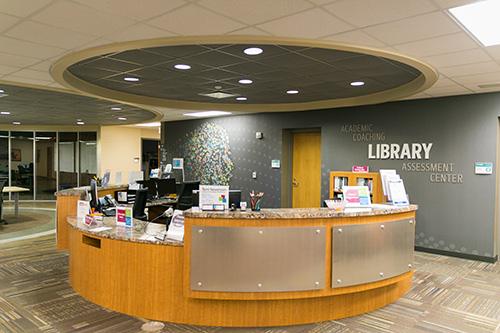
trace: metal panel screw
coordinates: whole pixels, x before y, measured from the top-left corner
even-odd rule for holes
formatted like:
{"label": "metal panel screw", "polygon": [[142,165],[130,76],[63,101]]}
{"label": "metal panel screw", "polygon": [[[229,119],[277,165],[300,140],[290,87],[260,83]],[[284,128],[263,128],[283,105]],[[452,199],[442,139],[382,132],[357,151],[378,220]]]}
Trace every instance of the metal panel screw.
{"label": "metal panel screw", "polygon": [[318,229],[317,231],[316,229],[316,233],[319,234],[322,232]]}
{"label": "metal panel screw", "polygon": [[258,288],[262,288],[262,284],[259,283],[258,286]]}
{"label": "metal panel screw", "polygon": [[338,233],[342,233],[342,229],[338,229]]}
{"label": "metal panel screw", "polygon": [[199,287],[203,286],[202,285],[201,281],[200,283],[199,281],[197,285],[199,286],[197,287]]}
{"label": "metal panel screw", "polygon": [[315,282],[315,285],[318,286],[319,286],[319,282]]}
{"label": "metal panel screw", "polygon": [[385,229],[385,226],[383,225],[381,225],[381,229]]}
{"label": "metal panel screw", "polygon": [[409,223],[412,224],[413,224],[413,220],[410,220]]}
{"label": "metal panel screw", "polygon": [[200,233],[198,234],[200,234],[204,233],[203,232],[202,228],[201,230],[200,228],[198,232]]}
{"label": "metal panel screw", "polygon": [[411,269],[412,268],[412,264],[410,264],[407,266]]}
{"label": "metal panel screw", "polygon": [[382,272],[380,272],[380,276],[383,277],[384,275],[384,273]]}
{"label": "metal panel screw", "polygon": [[259,231],[259,235],[262,235],[263,233],[263,231]]}
{"label": "metal panel screw", "polygon": [[341,284],[341,280],[339,278],[337,281],[338,284]]}

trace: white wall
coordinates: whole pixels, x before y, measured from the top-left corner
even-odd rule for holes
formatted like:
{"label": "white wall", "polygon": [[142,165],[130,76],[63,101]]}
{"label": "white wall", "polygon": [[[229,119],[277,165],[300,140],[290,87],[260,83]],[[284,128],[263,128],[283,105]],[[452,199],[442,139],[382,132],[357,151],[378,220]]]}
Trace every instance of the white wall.
{"label": "white wall", "polygon": [[[110,184],[116,184],[116,172],[122,172],[122,183],[128,183],[128,173],[132,171],[141,171],[142,153],[142,138],[160,140],[160,135],[157,129],[147,129],[127,127],[109,126],[102,126],[100,136],[100,163],[99,167],[100,173],[100,178],[106,172],[110,171]],[[134,158],[138,158],[138,162],[134,162]]]}

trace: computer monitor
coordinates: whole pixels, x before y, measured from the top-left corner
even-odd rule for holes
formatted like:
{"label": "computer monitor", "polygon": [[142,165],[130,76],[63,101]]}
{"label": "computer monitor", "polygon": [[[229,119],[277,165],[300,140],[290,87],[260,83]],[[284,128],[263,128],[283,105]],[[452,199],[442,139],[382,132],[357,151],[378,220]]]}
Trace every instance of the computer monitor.
{"label": "computer monitor", "polygon": [[157,195],[156,181],[151,179],[150,180],[146,180],[138,181],[136,182],[142,185],[140,186],[143,188],[148,188],[147,198],[150,199],[155,198]]}
{"label": "computer monitor", "polygon": [[169,178],[167,179],[158,179],[156,180],[158,196],[161,197],[169,196],[171,194],[177,194],[176,183],[176,182],[174,178]]}
{"label": "computer monitor", "polygon": [[241,190],[229,190],[229,206],[230,208],[232,204],[236,204],[235,205],[236,208],[240,208],[241,196]]}
{"label": "computer monitor", "polygon": [[92,179],[90,182],[90,189],[89,193],[90,197],[90,205],[91,209],[93,208],[95,212],[99,212],[100,210],[100,205],[98,195],[97,187],[97,183],[95,179]]}

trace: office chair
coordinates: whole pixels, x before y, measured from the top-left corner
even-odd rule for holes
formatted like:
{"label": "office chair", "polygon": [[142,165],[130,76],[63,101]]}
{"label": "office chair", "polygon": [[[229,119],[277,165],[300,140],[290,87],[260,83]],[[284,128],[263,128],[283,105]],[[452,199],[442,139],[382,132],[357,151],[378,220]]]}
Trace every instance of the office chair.
{"label": "office chair", "polygon": [[0,224],[8,224],[6,220],[3,219],[3,196],[2,192],[7,181],[3,180],[1,181],[0,182]]}
{"label": "office chair", "polygon": [[182,185],[176,208],[180,210],[186,210],[192,207],[193,205],[193,190],[197,190],[199,189],[200,181],[187,181],[182,183]]}
{"label": "office chair", "polygon": [[145,221],[147,221],[148,216],[145,212],[146,203],[147,203],[148,188],[143,188],[145,189],[141,189],[137,190],[133,207],[133,218]]}

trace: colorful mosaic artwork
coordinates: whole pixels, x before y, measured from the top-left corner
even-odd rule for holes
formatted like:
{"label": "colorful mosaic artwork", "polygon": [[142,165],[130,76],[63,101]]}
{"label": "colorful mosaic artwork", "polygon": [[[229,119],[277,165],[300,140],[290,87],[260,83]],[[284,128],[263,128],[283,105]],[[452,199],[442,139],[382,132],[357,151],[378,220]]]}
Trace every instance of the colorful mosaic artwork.
{"label": "colorful mosaic artwork", "polygon": [[221,126],[217,124],[208,122],[203,124],[190,133],[186,134],[187,140],[184,145],[183,150],[184,150],[185,168],[189,170],[193,179],[199,179],[201,184],[212,185],[228,185],[231,178],[234,167],[231,156],[228,132]]}

